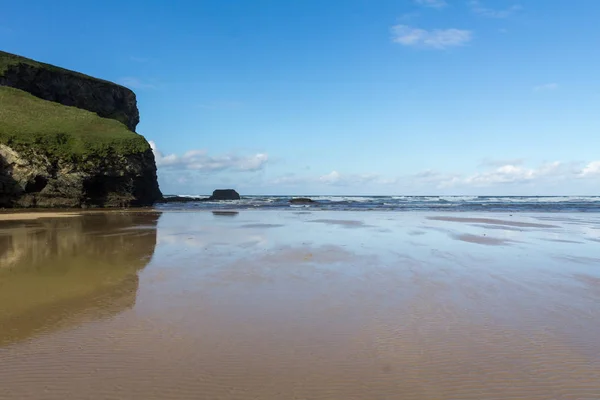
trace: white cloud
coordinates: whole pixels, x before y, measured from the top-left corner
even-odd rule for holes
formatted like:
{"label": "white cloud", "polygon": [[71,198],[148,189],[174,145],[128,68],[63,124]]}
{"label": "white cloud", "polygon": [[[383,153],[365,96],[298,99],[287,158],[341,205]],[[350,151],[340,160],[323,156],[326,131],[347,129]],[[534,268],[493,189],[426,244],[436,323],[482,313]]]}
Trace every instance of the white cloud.
{"label": "white cloud", "polygon": [[582,162],[566,162],[554,161],[556,162],[545,163],[537,168],[537,175],[543,177],[547,180],[558,181],[569,179],[569,180],[576,176],[581,175],[583,171]]}
{"label": "white cloud", "polygon": [[558,89],[559,85],[556,83],[545,83],[547,84],[542,84],[534,87],[533,89],[537,92],[542,91],[550,91]]}
{"label": "white cloud", "polygon": [[[558,161],[544,163],[535,168],[527,168],[523,166],[509,164],[500,166],[490,171],[480,172],[465,177],[459,176],[440,182],[439,187],[467,186],[472,187],[487,187],[496,185],[517,184],[530,183],[534,184],[544,182],[558,182],[578,176],[580,176],[584,173],[578,165],[574,163],[565,163]],[[591,172],[595,166],[591,162]]]}
{"label": "white cloud", "polygon": [[263,169],[268,161],[268,154],[260,153],[248,156],[233,155],[211,156],[204,150],[191,150],[180,156],[173,154],[165,155],[157,149],[156,145],[153,141],[149,141],[155,157],[156,163],[158,167],[169,168],[183,170],[190,170],[206,172],[214,172],[227,170],[240,171],[258,171]]}
{"label": "white cloud", "polygon": [[580,163],[566,163],[558,161],[542,163],[535,167],[527,167],[524,160],[520,159],[504,160],[513,163],[500,164],[502,160],[489,159],[480,165],[484,171],[467,174],[459,174],[446,171],[442,172],[430,169],[409,175],[390,177],[386,177],[376,174],[343,174],[336,170],[320,176],[301,176],[294,174],[289,174],[270,180],[267,184],[287,186],[306,185],[310,186],[321,185],[336,187],[346,187],[361,190],[367,187],[371,188],[389,186],[389,192],[394,191],[393,187],[413,189],[450,189],[454,188],[459,191],[471,188],[485,188],[494,187],[501,188],[507,185],[514,185],[527,184],[534,188],[539,184],[551,185],[577,178],[585,178],[600,177],[600,161],[595,161],[588,164],[583,169]]}
{"label": "white cloud", "polygon": [[135,77],[124,77],[120,79],[119,78],[119,83],[127,87],[135,89],[153,89],[157,87],[155,85]]}
{"label": "white cloud", "polygon": [[336,171],[332,171],[331,173],[321,176],[319,179],[320,182],[330,184],[335,184],[339,182],[341,178],[341,175]]}
{"label": "white cloud", "polygon": [[428,30],[400,24],[392,27],[392,32],[393,36],[392,41],[404,46],[423,47],[442,49],[464,45],[472,40],[473,35],[471,31],[451,28],[449,29],[440,29]]}
{"label": "white cloud", "polygon": [[[206,190],[215,185],[230,182],[241,188],[246,187],[253,191],[260,189],[270,193],[283,192],[297,193],[398,194],[487,194],[495,193],[548,194],[575,190],[578,185],[584,191],[594,186],[600,178],[600,160],[585,163],[552,161],[533,165],[522,159],[484,159],[475,170],[459,173],[446,169],[441,170],[427,169],[411,174],[395,175],[383,175],[372,173],[345,173],[339,169],[323,174],[313,172],[304,168],[295,169],[295,172],[266,177],[265,166],[273,161],[264,153],[245,155],[234,154],[213,156],[202,150],[191,150],[182,155],[161,153],[154,142],[150,142],[156,158],[161,177],[168,180],[160,183],[170,191],[183,193],[193,188],[197,191]],[[241,182],[238,177],[230,176],[231,181],[227,181],[227,173],[222,176],[221,171],[239,172],[244,171],[261,171],[265,173],[245,174]],[[213,173],[218,182],[206,182],[207,173]]]}
{"label": "white cloud", "polygon": [[600,161],[593,161],[586,165],[583,169],[580,174],[581,177],[591,177],[596,176],[600,177]]}
{"label": "white cloud", "polygon": [[485,17],[502,19],[510,16],[523,8],[520,5],[516,4],[504,9],[494,9],[486,7],[482,4],[480,0],[470,0],[469,3],[473,12],[477,14]]}
{"label": "white cloud", "polygon": [[464,181],[465,184],[478,186],[481,185],[486,186],[492,184],[524,182],[532,179],[535,175],[534,170],[512,165],[506,165],[489,172],[482,173],[478,173],[468,177]]}
{"label": "white cloud", "polygon": [[415,0],[416,3],[422,6],[439,9],[443,8],[447,6],[447,2],[444,0]]}

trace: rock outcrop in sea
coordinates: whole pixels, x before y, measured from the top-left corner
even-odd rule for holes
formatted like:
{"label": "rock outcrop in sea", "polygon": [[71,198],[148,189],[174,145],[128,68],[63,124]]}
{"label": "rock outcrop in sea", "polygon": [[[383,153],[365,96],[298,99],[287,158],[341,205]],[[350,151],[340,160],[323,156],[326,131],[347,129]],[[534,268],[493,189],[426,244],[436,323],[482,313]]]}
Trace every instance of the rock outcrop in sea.
{"label": "rock outcrop in sea", "polygon": [[238,192],[232,189],[216,189],[218,190],[214,190],[212,196],[207,200],[212,201],[236,200],[240,200],[240,196]]}
{"label": "rock outcrop in sea", "polygon": [[233,200],[240,200],[241,198],[238,192],[232,189],[218,189],[214,190],[212,195],[208,197],[179,196],[173,195],[167,195],[158,201],[161,203],[178,203],[201,202],[226,201]]}
{"label": "rock outcrop in sea", "polygon": [[157,181],[155,159],[149,144],[144,137],[134,132],[139,120],[135,94],[125,87],[68,70],[0,51],[0,207],[122,207],[151,205],[162,197]]}

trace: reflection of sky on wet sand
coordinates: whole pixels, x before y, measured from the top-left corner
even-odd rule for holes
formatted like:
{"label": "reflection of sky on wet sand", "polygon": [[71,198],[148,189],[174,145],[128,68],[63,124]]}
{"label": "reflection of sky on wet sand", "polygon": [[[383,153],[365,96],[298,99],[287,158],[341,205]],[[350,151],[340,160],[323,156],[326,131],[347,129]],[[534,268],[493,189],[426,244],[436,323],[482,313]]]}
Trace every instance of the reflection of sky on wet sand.
{"label": "reflection of sky on wet sand", "polygon": [[[301,215],[282,212],[242,211],[237,220],[215,220],[207,213],[168,215],[160,221],[158,235],[157,262],[172,264],[179,260],[197,275],[206,274],[213,281],[219,276],[238,276],[243,269],[263,274],[270,269],[265,266],[275,259],[279,259],[283,269],[306,268],[337,269],[337,273],[355,277],[366,271],[383,271],[405,274],[409,265],[421,273],[435,274],[444,273],[449,282],[466,275],[471,281],[476,277],[482,279],[492,272],[501,276],[511,276],[513,281],[538,279],[540,273],[549,274],[581,273],[594,274],[600,271],[591,271],[584,266],[597,258],[597,251],[593,242],[581,240],[589,233],[590,227],[563,223],[572,220],[563,215],[564,221],[554,221],[555,228],[536,226],[536,217],[531,215],[510,217],[502,215],[492,217],[501,224],[472,225],[471,221],[450,221],[429,219],[426,214],[356,213],[321,212]],[[350,252],[355,260],[327,266],[325,261],[330,253],[338,249]],[[353,221],[353,230],[341,223],[326,223],[321,221]],[[522,230],[515,230],[513,225],[534,225]],[[295,251],[298,257],[292,257],[288,251]],[[374,257],[370,262],[364,261],[369,257]],[[192,264],[196,259],[199,266]]]}
{"label": "reflection of sky on wet sand", "polygon": [[[491,256],[503,255],[549,260],[561,254],[591,257],[595,256],[595,247],[590,242],[600,237],[600,230],[594,229],[600,225],[600,221],[590,219],[583,225],[565,223],[574,221],[567,215],[561,215],[562,221],[554,221],[553,225],[538,222],[538,217],[531,215],[499,216],[491,217],[486,213],[484,219],[476,215],[459,221],[430,218],[428,214],[346,213],[342,219],[339,212],[322,212],[307,214],[284,212],[244,211],[235,219],[215,219],[208,213],[173,213],[162,219],[158,233],[159,251],[184,252],[192,248],[201,248],[214,254],[235,254],[240,252],[249,255],[257,251],[274,250],[277,246],[330,244],[348,248],[358,253],[371,251],[384,256],[390,251],[407,252],[421,256],[425,262],[430,249],[472,254],[485,253]],[[483,244],[496,244],[497,249],[483,248]],[[416,250],[414,246],[420,244],[427,249]]]}
{"label": "reflection of sky on wet sand", "polygon": [[[555,393],[565,393],[564,399],[590,396],[600,388],[600,349],[596,334],[600,329],[600,264],[598,248],[600,217],[577,214],[461,214],[461,218],[434,213],[241,211],[234,217],[216,216],[209,212],[164,212],[155,227],[140,220],[138,229],[126,225],[116,230],[87,232],[118,244],[125,255],[143,244],[129,241],[119,232],[155,232],[156,245],[147,266],[135,269],[135,299],[105,319],[80,320],[13,346],[0,347],[0,359],[10,360],[11,369],[0,368],[0,397],[9,392],[24,400],[51,387],[48,398],[64,398],[69,389],[83,398],[184,398],[195,399],[200,392],[208,398],[347,398],[470,399],[491,398],[501,393],[518,398],[544,399]],[[47,370],[59,364],[60,374]],[[37,380],[27,379],[33,370]]]}
{"label": "reflection of sky on wet sand", "polygon": [[[483,215],[490,220],[484,226],[474,225],[469,221],[450,221],[429,219],[430,214],[355,213],[321,212],[300,215],[282,212],[242,211],[237,220],[215,220],[207,213],[169,215],[159,222],[157,257],[160,261],[162,253],[166,257],[202,257],[202,253],[229,263],[239,257],[247,263],[258,262],[265,257],[290,248],[302,249],[306,254],[317,253],[312,262],[319,263],[318,251],[313,250],[324,246],[331,246],[349,251],[356,256],[376,256],[376,266],[402,269],[402,261],[397,255],[407,256],[419,263],[421,271],[433,272],[439,270],[476,274],[490,271],[532,278],[540,271],[562,273],[566,271],[592,273],[600,271],[578,270],[582,265],[581,260],[594,260],[598,253],[593,242],[581,240],[590,234],[590,219],[584,225],[564,224],[571,221],[568,215],[562,215],[563,221],[554,221],[551,228],[539,226],[551,224],[538,223],[535,215],[495,216]],[[348,273],[366,268],[363,262],[349,263],[338,266]],[[321,221],[352,221],[353,230],[341,223],[326,223]],[[532,225],[523,230],[514,230],[514,225]],[[298,261],[291,257],[286,264],[291,265]],[[477,215],[469,216],[476,219],[481,217]],[[165,264],[174,261],[164,259]],[[231,229],[237,226],[245,229]],[[280,262],[286,263],[284,256]]]}

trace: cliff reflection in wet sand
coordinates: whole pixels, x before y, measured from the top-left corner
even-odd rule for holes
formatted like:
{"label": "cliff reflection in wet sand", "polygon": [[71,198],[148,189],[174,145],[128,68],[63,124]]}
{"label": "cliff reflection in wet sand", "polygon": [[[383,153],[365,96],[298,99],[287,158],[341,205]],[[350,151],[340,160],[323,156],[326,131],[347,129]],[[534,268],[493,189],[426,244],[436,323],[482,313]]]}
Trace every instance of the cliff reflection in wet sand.
{"label": "cliff reflection in wet sand", "polygon": [[30,221],[0,221],[0,346],[65,326],[72,326],[87,320],[93,320],[117,314],[133,306],[135,302],[138,285],[137,272],[151,260],[156,244],[156,227],[159,215],[155,213],[97,213],[67,218],[48,218]]}

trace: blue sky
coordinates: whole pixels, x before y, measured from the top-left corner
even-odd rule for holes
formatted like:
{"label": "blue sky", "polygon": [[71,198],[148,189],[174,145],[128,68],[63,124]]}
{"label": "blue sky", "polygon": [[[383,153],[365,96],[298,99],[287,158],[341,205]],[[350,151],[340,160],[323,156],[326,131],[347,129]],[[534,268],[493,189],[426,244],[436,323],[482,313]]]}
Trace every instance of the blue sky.
{"label": "blue sky", "polygon": [[0,17],[0,49],[124,84],[136,92],[141,115],[138,131],[154,144],[161,187],[164,193],[203,194],[219,187],[234,187],[243,194],[492,194],[507,195],[600,194],[600,54],[597,50],[600,39],[600,0],[209,0],[51,1],[33,0],[26,2],[3,2]]}

